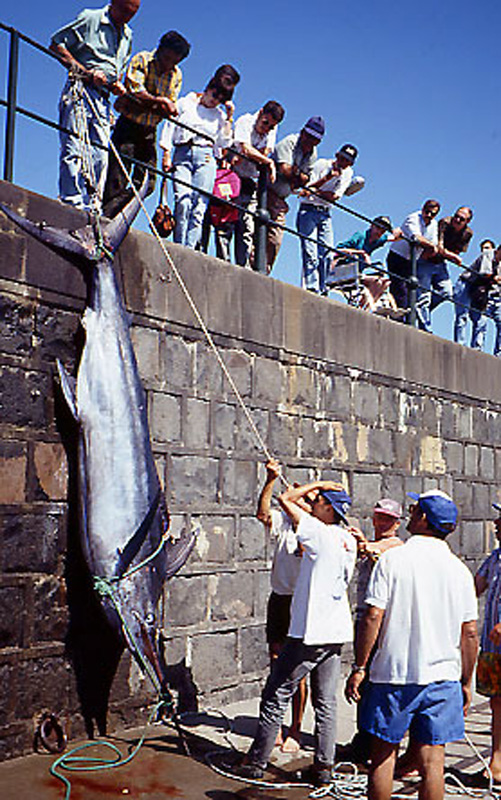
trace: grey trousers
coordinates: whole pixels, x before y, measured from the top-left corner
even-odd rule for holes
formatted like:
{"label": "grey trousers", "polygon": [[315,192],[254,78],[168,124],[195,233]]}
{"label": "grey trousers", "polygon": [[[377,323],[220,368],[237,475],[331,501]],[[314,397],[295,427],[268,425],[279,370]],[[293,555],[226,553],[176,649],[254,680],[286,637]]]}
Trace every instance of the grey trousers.
{"label": "grey trousers", "polygon": [[332,766],[334,762],[336,734],[336,692],[340,671],[342,644],[316,645],[305,645],[301,639],[288,638],[279,658],[275,662],[262,694],[258,727],[254,740],[249,751],[250,762],[264,768],[267,764],[288,705],[302,678],[309,674],[311,686],[311,697],[315,715],[315,763],[322,766]]}

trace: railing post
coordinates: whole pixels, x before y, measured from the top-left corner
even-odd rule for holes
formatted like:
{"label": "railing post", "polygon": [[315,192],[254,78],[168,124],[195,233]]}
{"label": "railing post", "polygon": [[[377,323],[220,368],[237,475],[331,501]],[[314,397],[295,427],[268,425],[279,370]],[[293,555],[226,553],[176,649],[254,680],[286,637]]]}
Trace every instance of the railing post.
{"label": "railing post", "polygon": [[4,166],[4,180],[11,182],[13,181],[14,150],[17,95],[19,51],[19,32],[11,28],[10,33],[9,64],[8,79],[6,124],[5,143]]}
{"label": "railing post", "polygon": [[415,328],[417,324],[416,304],[418,280],[417,279],[417,248],[415,240],[410,242],[411,258],[411,274],[409,284],[409,289],[408,293],[410,310],[409,317],[409,324]]}
{"label": "railing post", "polygon": [[269,214],[267,208],[267,183],[268,173],[266,165],[261,165],[259,169],[259,173],[257,193],[257,209],[255,218],[254,245],[254,270],[263,274],[267,274],[268,270],[267,265],[267,223],[269,220]]}

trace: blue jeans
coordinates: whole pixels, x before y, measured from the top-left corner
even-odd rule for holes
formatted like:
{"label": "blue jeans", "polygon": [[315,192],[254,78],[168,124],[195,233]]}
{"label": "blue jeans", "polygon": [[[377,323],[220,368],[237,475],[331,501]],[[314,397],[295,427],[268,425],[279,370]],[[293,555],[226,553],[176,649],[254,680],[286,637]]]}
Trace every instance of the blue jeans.
{"label": "blue jeans", "polygon": [[[82,145],[77,136],[60,131],[59,197],[64,202],[81,209],[89,209],[91,199],[82,169]],[[82,100],[90,141],[98,143],[108,147],[110,135],[110,99],[94,87],[85,85],[85,89],[94,105],[91,109],[84,92]],[[77,135],[78,131],[74,102],[71,93],[71,83],[67,81],[61,95],[59,105],[59,124]],[[102,198],[108,163],[108,151],[91,146],[90,151],[99,198]]]}
{"label": "blue jeans", "polygon": [[336,690],[340,673],[341,655],[341,644],[319,645],[305,645],[301,639],[288,638],[284,647],[274,664],[262,694],[258,727],[254,740],[249,751],[250,762],[265,769],[273,748],[289,702],[295,693],[302,678],[310,674],[311,693],[315,716],[315,762],[319,765],[332,766],[334,762],[336,735]]}
{"label": "blue jeans", "polygon": [[453,295],[454,301],[459,305],[455,305],[454,341],[459,344],[466,345],[466,328],[469,315],[471,317],[473,309],[470,308],[471,300],[470,283],[460,277],[454,286]]}
{"label": "blue jeans", "polygon": [[435,263],[419,259],[417,263],[417,277],[419,285],[417,290],[416,305],[416,312],[419,326],[422,330],[431,331],[431,311],[447,299],[452,299],[453,293],[452,283],[445,262]]}
{"label": "blue jeans", "polygon": [[[212,193],[216,175],[216,162],[212,152],[212,148],[186,145],[180,145],[175,148],[173,160],[173,180],[175,203],[174,213],[175,219],[174,242],[195,248],[201,237],[203,221],[209,198],[199,193],[197,188]],[[175,182],[177,178],[190,185],[185,185]]]}
{"label": "blue jeans", "polygon": [[306,203],[302,203],[299,208],[296,223],[298,232],[305,236],[315,238],[317,242],[301,239],[301,245],[303,268],[303,282],[306,289],[316,292],[323,292],[326,288],[325,283],[328,266],[332,257],[332,252],[328,249],[334,247],[333,232],[330,210]]}
{"label": "blue jeans", "polygon": [[471,308],[470,315],[473,325],[471,347],[478,350],[482,350],[484,346],[488,317],[493,318],[496,328],[496,334],[494,346],[493,355],[497,357],[501,357],[501,298],[498,294],[489,298],[486,308],[484,312]]}

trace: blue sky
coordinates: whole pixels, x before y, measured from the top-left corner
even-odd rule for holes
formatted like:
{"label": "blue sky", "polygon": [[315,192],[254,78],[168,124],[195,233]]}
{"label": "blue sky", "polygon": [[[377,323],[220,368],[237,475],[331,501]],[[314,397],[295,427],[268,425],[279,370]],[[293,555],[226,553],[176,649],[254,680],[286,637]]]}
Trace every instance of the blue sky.
{"label": "blue sky", "polygon": [[[134,50],[153,49],[163,31],[179,29],[192,44],[192,52],[183,65],[185,91],[200,90],[219,63],[233,63],[243,75],[235,96],[237,115],[259,108],[268,98],[282,102],[287,112],[278,137],[297,131],[311,114],[322,114],[328,126],[319,154],[328,157],[344,142],[353,142],[359,149],[357,171],[366,177],[366,189],[346,203],[366,215],[389,214],[396,225],[428,197],[440,199],[444,215],[463,203],[474,208],[474,238],[465,262],[474,260],[481,238],[501,239],[498,188],[501,184],[501,119],[498,108],[501,78],[497,55],[501,15],[501,5],[494,0],[483,0],[475,7],[465,0],[430,2],[352,0],[350,4],[319,0],[313,5],[286,1],[223,4],[200,2],[166,4],[157,0],[143,0],[140,11],[133,21]],[[55,133],[23,119],[18,125],[14,182],[50,196],[56,196],[57,142]],[[64,70],[22,44],[19,104],[55,119]],[[4,9],[2,21],[47,44],[51,33],[86,6],[74,0],[27,1]],[[276,278],[298,284],[300,279],[299,242],[287,237],[273,274]],[[341,240],[361,226],[341,210],[333,212],[336,241]],[[451,308],[443,306],[434,316],[434,330],[449,338],[452,325]],[[0,31],[0,72],[6,75],[7,35]],[[294,227],[296,200],[292,201],[287,223]],[[0,109],[1,139],[3,145],[5,113]]]}

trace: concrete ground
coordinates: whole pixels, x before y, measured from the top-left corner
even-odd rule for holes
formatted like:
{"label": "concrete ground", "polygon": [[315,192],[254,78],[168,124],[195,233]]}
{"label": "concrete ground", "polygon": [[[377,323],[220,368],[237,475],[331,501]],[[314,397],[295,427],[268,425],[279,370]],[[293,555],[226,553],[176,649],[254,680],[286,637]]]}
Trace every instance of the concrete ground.
{"label": "concrete ground", "polygon": [[[207,765],[207,755],[218,766],[226,757],[231,760],[232,746],[243,752],[248,748],[256,724],[258,700],[236,703],[219,710],[208,709],[195,717],[187,718],[184,722],[192,755],[188,757],[180,751],[178,735],[172,727],[160,726],[131,730],[109,739],[124,752],[146,731],[146,740],[138,754],[128,765],[99,772],[65,773],[72,781],[71,800],[101,800],[105,798],[123,798],[133,800],[233,800],[240,799],[278,800],[282,798],[297,800],[308,797],[308,788],[280,789],[251,787],[219,775]],[[55,756],[32,755],[0,764],[0,800],[25,800],[35,797],[39,800],[62,800],[66,794],[63,784],[48,773]],[[286,756],[275,750],[268,775],[270,781],[288,781],[288,775],[312,760],[312,715],[309,703],[304,728],[303,747],[298,755]],[[490,717],[488,702],[476,695],[467,723],[467,731],[473,742],[484,756],[489,754]],[[464,741],[447,746],[447,766],[466,772],[476,771],[481,765],[468,744]],[[347,704],[340,692],[339,706],[338,741],[342,743],[349,741],[354,731],[354,707]],[[395,793],[411,797],[416,791],[416,780],[395,782]],[[450,799],[460,796],[451,786]],[[79,742],[71,742],[70,748],[77,746]],[[98,749],[90,754],[99,755]]]}

